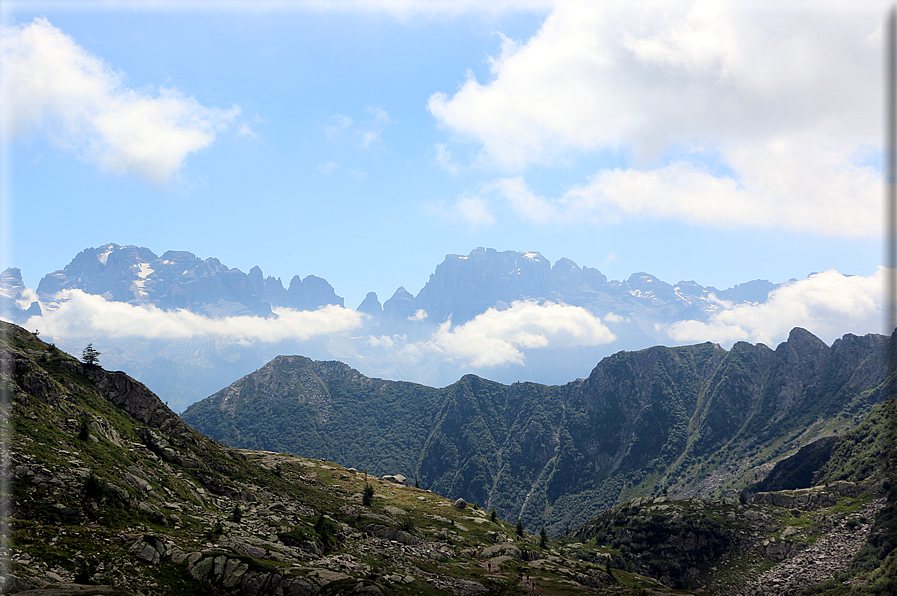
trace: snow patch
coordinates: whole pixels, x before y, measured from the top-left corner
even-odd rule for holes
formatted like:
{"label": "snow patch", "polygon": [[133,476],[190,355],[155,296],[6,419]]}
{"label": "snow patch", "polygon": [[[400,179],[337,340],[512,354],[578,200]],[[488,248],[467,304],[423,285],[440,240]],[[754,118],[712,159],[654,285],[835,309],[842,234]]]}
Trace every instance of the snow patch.
{"label": "snow patch", "polygon": [[114,249],[110,245],[105,252],[97,254],[97,260],[105,266],[107,263],[108,257]]}
{"label": "snow patch", "polygon": [[525,252],[527,253],[523,253],[523,256],[531,260],[536,260],[540,257],[541,257],[540,253],[536,252]]}
{"label": "snow patch", "polygon": [[137,289],[137,291],[140,297],[148,296],[148,292],[145,290],[146,278],[154,271],[148,263],[137,263],[138,271],[137,275],[140,279],[133,282]]}

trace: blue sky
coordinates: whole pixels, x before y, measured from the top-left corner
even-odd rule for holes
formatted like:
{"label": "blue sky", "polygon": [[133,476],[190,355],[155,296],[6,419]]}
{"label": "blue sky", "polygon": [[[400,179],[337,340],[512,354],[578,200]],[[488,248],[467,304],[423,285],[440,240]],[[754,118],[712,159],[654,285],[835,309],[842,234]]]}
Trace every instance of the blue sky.
{"label": "blue sky", "polygon": [[609,2],[420,2],[346,0],[342,2],[3,2],[4,235],[0,266],[18,266],[30,288],[84,248],[110,243],[143,245],[158,253],[183,249],[246,271],[255,265],[288,283],[293,274],[322,276],[353,309],[372,290],[384,301],[401,285],[416,295],[446,253],[466,253],[477,246],[540,252],[553,262],[565,256],[618,280],[644,270],[670,282],[689,280],[722,288],[757,278],[780,282],[826,270],[871,277],[882,262],[880,156],[881,122],[881,27],[887,3],[799,3],[655,2],[634,6]]}

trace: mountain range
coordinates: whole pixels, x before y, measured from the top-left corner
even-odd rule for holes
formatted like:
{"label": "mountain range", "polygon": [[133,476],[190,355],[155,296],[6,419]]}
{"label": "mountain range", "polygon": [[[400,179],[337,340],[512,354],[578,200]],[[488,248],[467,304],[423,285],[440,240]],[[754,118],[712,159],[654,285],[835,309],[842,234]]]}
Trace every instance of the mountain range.
{"label": "mountain range", "polygon": [[[371,291],[355,310],[342,310],[343,327],[352,326],[351,331],[315,331],[302,338],[274,333],[260,339],[210,333],[235,317],[257,317],[272,322],[296,312],[314,312],[325,307],[344,307],[344,301],[324,278],[294,276],[287,286],[255,266],[247,273],[185,251],[168,251],[159,256],[147,248],[110,244],[81,251],[66,267],[43,276],[35,292],[24,286],[20,270],[9,268],[0,275],[0,307],[6,320],[43,330],[56,345],[77,352],[90,342],[98,346],[107,365],[122,369],[157,388],[179,410],[245,375],[279,354],[299,353],[318,359],[340,359],[369,375],[439,385],[449,384],[465,372],[474,372],[505,383],[522,379],[555,384],[586,374],[599,359],[620,350],[634,350],[665,342],[658,337],[658,328],[683,320],[704,321],[726,305],[762,304],[779,285],[759,279],[722,290],[685,281],[670,285],[646,273],[636,273],[624,281],[609,280],[599,271],[564,258],[552,264],[539,253],[478,248],[465,255],[447,255],[416,296],[401,286],[384,303]],[[548,321],[540,328],[539,317],[519,316],[521,330],[485,331],[508,336],[488,339],[505,345],[504,352],[470,354],[472,339],[454,339],[453,333],[478,317],[531,305],[564,305],[566,321]],[[170,323],[149,321],[137,330],[124,332],[125,325],[91,326],[87,322],[107,318],[105,312],[117,304],[138,308],[158,308],[164,313],[192,312],[211,321],[190,337],[165,335]],[[99,299],[67,315],[66,291],[79,291]],[[547,339],[549,333],[561,333],[559,339]],[[468,336],[482,333],[470,328]]]}
{"label": "mountain range", "polygon": [[713,343],[617,353],[600,361],[588,377],[554,386],[526,383],[502,384],[469,374],[443,389],[367,377],[341,362],[317,362],[301,356],[281,356],[183,412],[184,420],[202,433],[230,445],[309,456],[315,454],[378,474],[396,471],[442,494],[458,495],[498,512],[504,519],[522,519],[528,527],[545,526],[551,535],[560,535],[610,507],[639,496],[737,497],[739,491],[766,475],[774,462],[819,438],[836,434],[856,425],[871,408],[885,399],[885,365],[889,339],[882,335],[844,336],[829,347],[804,329],[796,328],[777,349],[740,342],[728,351]]}
{"label": "mountain range", "polygon": [[[683,498],[665,494],[631,498],[555,539],[476,504],[411,485],[396,471],[383,478],[322,458],[234,448],[209,439],[187,425],[144,385],[122,373],[81,362],[19,327],[0,322],[0,348],[5,354],[3,428],[9,428],[11,495],[4,523],[1,593],[136,596],[190,595],[225,596],[465,594],[639,595],[712,594],[729,596],[811,594],[851,596],[892,593],[897,586],[897,489],[888,475],[893,443],[894,400],[878,405],[823,450],[780,458],[768,476],[784,483],[811,460],[816,472],[809,488],[793,486],[773,492],[741,492],[739,498]],[[831,381],[879,338],[847,338],[816,366],[812,339],[798,330],[783,353],[766,358],[780,361],[773,374],[785,373],[798,359],[810,357],[776,393],[786,402],[801,399],[794,389],[820,373]],[[337,363],[305,363],[301,370],[347,374]],[[716,347],[702,346],[692,360],[713,361]],[[849,380],[831,392],[846,395],[859,388]],[[784,431],[786,441],[794,426],[765,425],[770,433]],[[329,396],[308,394],[307,402],[325,404]],[[669,353],[654,353],[654,362],[668,361]],[[363,384],[383,388],[376,380],[356,379]],[[614,376],[605,370],[595,380]]]}
{"label": "mountain range", "polygon": [[[669,318],[702,317],[716,309],[709,296],[735,303],[761,303],[777,285],[764,280],[755,280],[722,291],[686,280],[672,285],[646,273],[635,273],[626,281],[610,281],[598,269],[583,267],[564,257],[553,265],[538,252],[499,251],[480,247],[465,255],[448,254],[415,297],[401,286],[382,306],[375,293],[369,293],[357,310],[401,320],[423,309],[431,319],[439,323],[450,318],[457,323],[464,323],[491,308],[506,309],[512,302],[526,299],[551,300],[584,307],[596,313],[649,318],[653,314]],[[293,276],[286,290],[280,278],[266,277],[257,265],[247,273],[227,267],[214,257],[203,260],[186,251],[168,251],[159,256],[147,248],[111,244],[83,250],[65,267],[42,277],[36,293],[43,303],[53,303],[58,292],[73,288],[114,301],[137,305],[150,304],[166,310],[181,309],[212,316],[254,315],[273,316],[272,307],[312,310],[330,304],[344,306],[344,301],[327,281],[317,276]],[[4,274],[2,289],[7,299],[20,295],[23,287],[19,270],[9,269]],[[25,309],[14,308],[10,314],[20,320]]]}

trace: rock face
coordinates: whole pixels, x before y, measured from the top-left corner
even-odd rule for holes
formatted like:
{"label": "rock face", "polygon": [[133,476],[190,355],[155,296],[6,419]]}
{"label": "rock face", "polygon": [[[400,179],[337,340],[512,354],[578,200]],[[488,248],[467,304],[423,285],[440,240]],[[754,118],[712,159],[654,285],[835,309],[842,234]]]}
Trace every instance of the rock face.
{"label": "rock face", "polygon": [[278,279],[263,276],[261,269],[254,267],[248,275],[237,269],[230,269],[214,258],[203,260],[186,251],[167,251],[160,258],[147,248],[109,244],[96,248],[88,248],[81,252],[63,269],[46,275],[39,283],[37,292],[43,302],[52,302],[57,293],[64,290],[77,289],[89,294],[100,295],[108,300],[137,304],[152,304],[166,310],[183,309],[210,316],[258,315],[267,317],[272,315],[272,306],[282,306],[302,310],[311,310],[329,304],[343,305],[343,301],[325,280],[311,275],[303,279],[293,277],[289,290],[285,290]]}
{"label": "rock face", "polygon": [[383,311],[383,307],[379,301],[376,293],[372,292],[368,292],[365,298],[356,310],[374,316],[379,316]]}
{"label": "rock face", "polygon": [[597,269],[579,266],[570,259],[562,258],[553,265],[538,252],[503,251],[480,247],[465,255],[449,254],[436,269],[425,286],[405,310],[411,312],[422,308],[434,322],[439,323],[450,317],[456,325],[467,321],[491,308],[505,309],[516,300],[548,300],[583,307],[600,316],[612,312],[636,320],[652,321],[662,317],[671,320],[687,317],[702,320],[716,309],[709,294],[737,303],[765,302],[769,293],[778,286],[764,280],[757,280],[722,291],[687,281],[672,285],[646,273],[635,273],[626,281],[610,281]]}
{"label": "rock face", "polygon": [[803,447],[795,454],[778,462],[766,478],[748,489],[752,492],[779,491],[804,488],[808,488],[814,485],[821,467],[829,458],[833,448],[838,441],[838,436],[828,436],[815,441]]}
{"label": "rock face", "polygon": [[299,454],[317,453],[378,474],[403,470],[420,484],[497,510],[504,519],[522,518],[528,528],[545,525],[554,536],[634,494],[659,494],[662,488],[680,496],[706,496],[717,490],[735,491],[741,477],[754,479],[772,455],[787,456],[814,439],[834,432],[829,424],[842,413],[865,411],[885,394],[873,390],[882,383],[887,337],[847,335],[829,347],[805,330],[796,328],[778,349],[738,342],[729,352],[711,343],[674,348],[658,347],[636,352],[621,352],[603,360],[588,377],[558,387],[526,383],[503,385],[470,374],[443,389],[372,379],[338,362],[317,362],[299,357],[282,357],[185,411],[184,420],[219,441],[250,448],[288,451]]}
{"label": "rock face", "polygon": [[[762,498],[746,504],[726,499],[691,499],[679,500],[638,498],[604,513],[573,532],[573,537],[582,542],[592,540],[612,546],[636,571],[658,579],[668,586],[730,596],[793,595],[846,571],[868,537],[872,520],[886,501],[870,487],[847,483],[840,490],[820,488],[817,492],[833,498],[825,503],[818,501],[772,505],[776,499]],[[839,512],[839,508],[855,511],[846,515]]]}
{"label": "rock face", "polygon": [[0,274],[0,313],[15,323],[24,323],[30,316],[38,316],[42,313],[35,295],[27,289],[22,281],[21,272],[18,268],[8,268]]}

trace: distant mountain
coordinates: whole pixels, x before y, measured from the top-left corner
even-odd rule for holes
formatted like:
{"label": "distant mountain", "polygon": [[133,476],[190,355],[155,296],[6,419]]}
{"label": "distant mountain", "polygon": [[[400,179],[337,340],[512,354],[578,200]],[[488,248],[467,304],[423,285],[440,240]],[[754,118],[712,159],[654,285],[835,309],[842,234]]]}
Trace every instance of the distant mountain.
{"label": "distant mountain", "polygon": [[810,333],[797,327],[777,349],[740,342],[729,351],[710,343],[673,348],[655,347],[636,352],[620,352],[601,361],[588,377],[559,386],[519,383],[505,385],[469,375],[442,389],[370,378],[339,362],[318,362],[298,356],[283,356],[186,410],[182,417],[201,432],[230,445],[307,455],[314,453],[380,474],[396,470],[443,494],[456,494],[497,511],[506,519],[522,518],[530,528],[544,525],[554,534],[583,522],[604,509],[637,496],[668,494],[679,496],[736,495],[741,488],[765,476],[774,462],[819,437],[832,434],[856,424],[873,405],[882,401],[887,337],[846,335],[829,347]]}
{"label": "distant mountain", "polygon": [[[609,280],[599,271],[563,258],[552,264],[538,252],[500,251],[479,247],[466,255],[447,255],[417,295],[402,286],[383,302],[371,291],[356,310],[367,315],[350,336],[328,335],[300,341],[286,335],[277,341],[242,341],[235,337],[199,336],[175,339],[105,336],[85,326],[80,336],[54,336],[49,338],[63,348],[78,352],[88,341],[97,344],[110,364],[154,385],[178,411],[252,371],[277,355],[300,353],[321,360],[340,359],[370,376],[412,380],[434,385],[450,384],[465,372],[474,372],[507,383],[525,379],[545,383],[561,383],[586,374],[600,358],[620,350],[635,350],[670,341],[660,330],[681,319],[705,320],[721,308],[719,299],[739,304],[764,302],[776,285],[760,279],[723,290],[684,281],[671,285],[647,273],[637,273],[622,281]],[[35,292],[24,287],[19,270],[9,269],[0,276],[0,308],[5,319],[23,325],[42,310],[52,316],[60,290],[76,290],[136,306],[155,306],[167,312],[182,309],[212,318],[240,315],[274,318],[276,308],[310,311],[328,305],[344,306],[344,300],[325,279],[313,275],[293,277],[286,288],[281,280],[267,275],[256,265],[247,274],[214,258],[201,259],[189,251],[168,251],[159,256],[147,248],[109,244],[81,251],[64,268],[43,276]],[[508,310],[518,301],[565,304],[586,309],[608,330],[611,343],[527,348],[524,362],[479,369],[440,351],[427,349],[442,323],[451,318],[453,329],[490,310]]]}
{"label": "distant mountain", "polygon": [[[399,323],[422,309],[435,325],[449,318],[459,325],[492,308],[505,309],[516,300],[543,300],[583,307],[600,317],[612,313],[621,317],[631,317],[649,330],[654,321],[675,321],[684,317],[703,319],[719,308],[709,295],[736,303],[762,303],[777,286],[765,280],[754,280],[723,291],[684,281],[672,285],[646,273],[635,273],[624,281],[610,281],[597,268],[581,267],[565,257],[552,264],[538,252],[499,251],[480,247],[465,255],[448,255],[416,296],[401,287],[381,306],[375,293],[370,292],[358,310]],[[215,258],[201,259],[186,251],[166,251],[160,258],[147,248],[109,244],[83,250],[63,269],[45,275],[36,289],[41,301],[49,304],[58,291],[75,288],[110,300],[135,304],[151,304],[165,310],[184,309],[209,316],[247,315],[272,316],[272,307],[287,307],[299,310],[312,310],[329,304],[344,306],[344,301],[324,278],[294,276],[286,289],[279,278],[266,277],[257,265],[247,273],[227,267]],[[11,280],[0,280],[0,288],[8,295],[22,279],[10,271]]]}
{"label": "distant mountain", "polygon": [[437,267],[422,290],[414,297],[401,287],[390,300],[402,299],[402,307],[395,309],[400,317],[421,309],[434,321],[441,322],[451,317],[453,322],[459,324],[472,319],[490,308],[505,309],[513,302],[527,299],[552,301],[583,307],[600,317],[611,313],[645,322],[674,321],[685,317],[702,320],[719,308],[709,295],[736,303],[762,303],[777,286],[765,280],[756,280],[722,291],[712,287],[703,287],[692,281],[681,281],[674,286],[646,273],[635,273],[624,281],[610,281],[597,269],[579,266],[570,259],[562,258],[553,265],[538,252],[500,251],[480,247],[465,255],[450,254]]}
{"label": "distant mountain", "polygon": [[8,268],[0,274],[0,313],[11,321],[21,323],[33,316],[39,316],[42,311],[34,295],[28,291],[23,282],[19,268]]}
{"label": "distant mountain", "polygon": [[343,299],[337,296],[327,281],[311,275],[302,280],[296,275],[286,290],[279,279],[263,276],[261,269],[254,267],[248,275],[237,269],[228,268],[215,258],[200,259],[188,251],[167,251],[160,258],[147,248],[109,244],[97,248],[88,248],[77,255],[65,268],[46,275],[39,283],[37,293],[43,302],[52,302],[58,292],[68,289],[77,289],[115,301],[133,304],[151,304],[165,310],[184,309],[209,316],[256,315],[266,317],[272,316],[272,306],[283,306],[299,310],[311,310],[329,304],[343,305]]}

